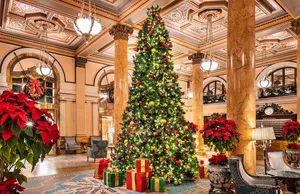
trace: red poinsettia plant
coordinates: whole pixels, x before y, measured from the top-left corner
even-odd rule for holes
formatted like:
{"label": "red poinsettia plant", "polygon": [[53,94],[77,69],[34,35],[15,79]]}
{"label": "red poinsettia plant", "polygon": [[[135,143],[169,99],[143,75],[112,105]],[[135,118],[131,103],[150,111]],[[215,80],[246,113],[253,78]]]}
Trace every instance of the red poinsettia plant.
{"label": "red poinsettia plant", "polygon": [[214,155],[208,160],[210,165],[217,165],[226,166],[228,163],[228,157],[224,154],[216,154],[218,155]]}
{"label": "red poinsettia plant", "polygon": [[204,123],[203,129],[200,131],[205,142],[211,149],[213,148],[215,152],[223,153],[226,151],[231,151],[235,148],[239,141],[239,137],[240,135],[236,130],[236,125],[234,121],[232,120],[228,120],[225,118],[216,118],[218,119],[208,121],[205,125]]}
{"label": "red poinsettia plant", "polygon": [[[51,115],[47,110],[38,108],[37,103],[29,99],[27,95],[23,93],[16,94],[12,91],[4,91],[0,97],[0,176],[0,188],[4,189],[5,186],[9,190],[13,189],[20,190],[14,180],[16,179],[20,185],[21,184],[28,179],[21,173],[21,169],[25,167],[25,161],[29,162],[32,166],[32,171],[40,159],[43,160],[45,156],[49,153],[52,147],[57,141],[59,137],[59,131]],[[4,193],[10,193],[9,191]]]}
{"label": "red poinsettia plant", "polygon": [[283,137],[287,140],[293,142],[297,142],[299,137],[300,137],[300,123],[297,121],[289,121],[285,122],[282,128],[281,135]]}
{"label": "red poinsettia plant", "polygon": [[291,143],[287,145],[287,148],[290,149],[295,149],[299,150],[300,148],[300,144],[296,143]]}

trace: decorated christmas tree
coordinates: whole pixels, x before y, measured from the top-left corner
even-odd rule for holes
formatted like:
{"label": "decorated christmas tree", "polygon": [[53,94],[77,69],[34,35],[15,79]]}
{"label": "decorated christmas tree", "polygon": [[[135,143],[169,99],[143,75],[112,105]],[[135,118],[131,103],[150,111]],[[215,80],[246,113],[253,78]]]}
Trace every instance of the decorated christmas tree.
{"label": "decorated christmas tree", "polygon": [[122,128],[122,132],[119,136],[113,157],[113,164],[124,172],[129,169],[134,169],[134,163],[136,158],[148,158],[151,163],[153,175],[164,177],[167,182],[172,182],[175,184],[180,184],[185,180],[194,181],[198,176],[199,168],[197,159],[195,153],[195,140],[192,135],[197,131],[197,126],[184,120],[183,102],[181,102],[181,94],[179,84],[177,83],[178,75],[174,72],[171,51],[172,45],[167,31],[160,15],[160,8],[153,7],[148,10],[148,17],[145,21],[142,29],[138,35],[138,40],[136,50],[138,52],[134,59],[135,66],[130,91],[127,107],[123,115]]}

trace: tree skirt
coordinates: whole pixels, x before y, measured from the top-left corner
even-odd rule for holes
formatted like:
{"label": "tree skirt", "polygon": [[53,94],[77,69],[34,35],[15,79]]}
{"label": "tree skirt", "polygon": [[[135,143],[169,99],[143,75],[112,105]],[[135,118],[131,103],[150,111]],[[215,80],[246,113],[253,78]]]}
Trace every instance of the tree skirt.
{"label": "tree skirt", "polygon": [[[56,175],[40,177],[29,178],[28,183],[21,185],[26,188],[23,194],[34,194],[38,193],[51,194],[99,194],[138,194],[138,192],[131,191],[127,190],[125,186],[122,187],[112,188],[104,185],[102,180],[94,179],[93,176],[93,170],[86,170],[84,171],[70,172]],[[208,180],[199,180],[194,183],[186,182],[179,186],[170,185],[166,185],[166,193],[170,194],[174,194],[178,193],[185,194],[191,193],[204,194],[208,193],[209,188],[209,184]]]}

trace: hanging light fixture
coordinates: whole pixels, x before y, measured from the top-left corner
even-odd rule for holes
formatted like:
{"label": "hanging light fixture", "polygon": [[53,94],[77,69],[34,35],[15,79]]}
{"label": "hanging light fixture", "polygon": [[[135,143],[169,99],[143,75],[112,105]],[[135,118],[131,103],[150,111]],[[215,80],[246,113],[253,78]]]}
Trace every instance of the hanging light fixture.
{"label": "hanging light fixture", "polygon": [[211,14],[207,14],[206,20],[207,18],[207,23],[206,40],[207,44],[209,44],[209,51],[205,53],[205,56],[200,66],[203,71],[207,71],[209,74],[209,72],[217,69],[218,67],[218,63],[214,60],[213,56],[212,47],[213,38],[212,23],[212,19],[213,15]]}
{"label": "hanging light fixture", "polygon": [[190,87],[190,81],[188,81],[187,84],[187,95],[188,99],[192,99],[193,98],[193,94]]}
{"label": "hanging light fixture", "polygon": [[40,76],[45,77],[51,76],[52,72],[52,68],[51,67],[48,63],[49,60],[48,60],[45,62],[43,62],[43,58],[47,59],[48,57],[47,52],[48,54],[48,49],[47,45],[48,41],[47,36],[48,38],[48,27],[47,23],[44,23],[42,27],[43,31],[42,32],[42,38],[44,38],[44,44],[40,45],[43,47],[41,47],[40,58],[41,56],[40,63],[37,65],[36,70],[36,71]]}
{"label": "hanging light fixture", "polygon": [[84,8],[85,4],[84,0],[82,0],[82,4],[81,11],[78,15],[78,16],[74,22],[74,28],[75,30],[79,35],[84,37],[84,38],[87,42],[94,36],[101,32],[102,28],[102,26],[100,22],[96,17],[95,8],[96,10],[95,1],[94,4],[94,9],[92,9],[91,0],[89,0],[89,11],[88,15],[85,15],[84,12]]}
{"label": "hanging light fixture", "polygon": [[[266,88],[270,87],[272,83],[271,81],[267,79],[267,77],[266,75],[263,79],[259,80],[258,84],[257,82],[258,87],[263,89]],[[263,65],[267,65],[267,48],[268,47],[264,46],[261,48],[263,49],[262,52],[262,61]]]}

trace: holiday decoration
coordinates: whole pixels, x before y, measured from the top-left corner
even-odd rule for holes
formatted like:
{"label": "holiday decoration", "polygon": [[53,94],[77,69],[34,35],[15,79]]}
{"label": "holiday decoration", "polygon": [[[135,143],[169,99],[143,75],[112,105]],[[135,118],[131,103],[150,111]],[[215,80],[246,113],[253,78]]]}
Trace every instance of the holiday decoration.
{"label": "holiday decoration", "polygon": [[218,155],[214,155],[210,158],[209,159],[209,164],[212,165],[217,165],[226,166],[228,163],[228,157],[224,154],[216,154]]}
{"label": "holiday decoration", "polygon": [[288,144],[286,151],[285,150],[287,160],[289,164],[293,164],[297,167],[300,163],[300,153],[299,144],[296,143],[299,143],[300,133],[300,123],[297,121],[289,121],[285,122],[282,128],[281,136],[285,138],[286,140],[292,142]]}
{"label": "holiday decoration", "polygon": [[164,192],[165,181],[163,177],[152,177],[150,181],[150,191],[153,192]]}
{"label": "holiday decoration", "polygon": [[147,172],[151,171],[150,168],[150,164],[148,159],[136,159],[135,165],[136,167],[136,172],[139,173]]}
{"label": "holiday decoration", "polygon": [[[0,147],[1,145],[0,154],[0,189],[1,193],[16,193],[23,190],[19,185],[28,179],[21,173],[21,169],[25,168],[24,163],[26,161],[32,165],[32,170],[39,161],[44,159],[45,155],[49,153],[52,147],[57,141],[59,137],[58,129],[56,124],[53,124],[54,121],[51,115],[47,110],[35,107],[37,103],[28,99],[28,96],[23,93],[16,94],[12,91],[4,91],[0,97]],[[6,188],[8,191],[1,192]]]}
{"label": "holiday decoration", "polygon": [[42,81],[38,79],[36,79],[30,76],[27,76],[25,77],[26,83],[24,87],[24,93],[28,95],[32,100],[38,100],[42,98],[45,95],[44,92],[45,91],[44,88],[41,83]]}
{"label": "holiday decoration", "polygon": [[204,178],[204,173],[205,175],[204,168],[204,160],[200,160],[199,164],[200,162],[200,169],[199,176],[200,178]]}
{"label": "holiday decoration", "polygon": [[95,167],[96,166],[94,174],[94,178],[101,179],[103,179],[104,170],[108,168],[109,166],[110,160],[108,159],[102,159],[98,162],[96,162],[96,163]]}
{"label": "holiday decoration", "polygon": [[170,37],[160,16],[160,8],[156,7],[151,7],[147,13],[148,17],[144,22],[141,30],[138,34],[136,50],[138,52],[133,61],[135,65],[132,80],[129,96],[128,105],[123,115],[122,126],[121,138],[116,145],[112,163],[118,167],[123,172],[135,168],[135,159],[140,158],[145,158],[149,159],[152,170],[152,175],[160,177],[164,177],[167,182],[172,182],[175,184],[181,184],[185,180],[189,180],[193,177],[198,179],[199,173],[199,165],[195,153],[195,142],[192,135],[197,131],[184,118],[184,112],[182,107],[180,87],[177,81],[178,76],[175,73],[171,53],[170,55],[172,45],[170,41]]}
{"label": "holiday decoration", "polygon": [[144,173],[136,173],[136,191],[139,192],[144,192],[146,191],[148,187],[147,185],[149,182],[148,183],[145,171]]}
{"label": "holiday decoration", "polygon": [[126,172],[126,188],[129,190],[134,190],[135,192],[136,188],[136,171],[134,170],[130,170]]}
{"label": "holiday decoration", "polygon": [[113,169],[109,168],[105,169],[107,170],[104,170],[104,184],[110,187],[114,187],[123,186],[124,184],[124,175],[123,173]]}

